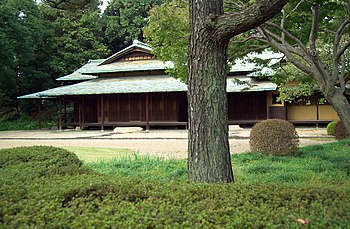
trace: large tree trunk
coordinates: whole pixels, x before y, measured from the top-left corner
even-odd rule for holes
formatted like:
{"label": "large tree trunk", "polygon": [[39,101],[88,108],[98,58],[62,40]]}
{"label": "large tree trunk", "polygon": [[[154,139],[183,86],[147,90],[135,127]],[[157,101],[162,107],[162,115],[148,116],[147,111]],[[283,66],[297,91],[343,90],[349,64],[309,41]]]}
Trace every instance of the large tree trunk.
{"label": "large tree trunk", "polygon": [[230,14],[223,14],[223,0],[189,0],[190,12],[190,32],[191,30],[189,49],[189,88],[188,92],[189,106],[189,126],[188,169],[189,179],[193,181],[206,182],[233,182],[233,177],[228,138],[228,125],[226,83],[226,53],[229,39],[234,36],[249,30],[257,26],[270,19],[279,12],[289,0],[260,0],[239,12],[235,12]]}
{"label": "large tree trunk", "polygon": [[337,113],[345,128],[350,135],[350,106],[349,102],[344,94],[338,89],[334,89],[331,91],[325,91],[324,96],[325,94],[326,99],[330,102]]}
{"label": "large tree trunk", "polygon": [[189,122],[188,171],[189,179],[193,181],[214,182],[233,182],[233,177],[228,138],[227,105],[226,82],[226,55],[228,40],[220,41],[216,41],[213,30],[208,29],[208,25],[206,20],[208,15],[221,15],[223,12],[223,6],[222,1],[190,0],[191,17],[190,22],[191,32],[189,48],[189,88],[188,92],[189,106]]}

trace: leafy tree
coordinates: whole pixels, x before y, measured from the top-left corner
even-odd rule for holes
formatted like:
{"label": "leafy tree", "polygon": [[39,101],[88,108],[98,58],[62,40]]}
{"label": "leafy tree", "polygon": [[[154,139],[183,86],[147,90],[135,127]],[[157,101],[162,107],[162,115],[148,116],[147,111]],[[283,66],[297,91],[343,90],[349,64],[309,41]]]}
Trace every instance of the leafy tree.
{"label": "leafy tree", "polygon": [[[350,11],[346,10],[350,7],[350,1],[330,1],[300,2],[288,11],[284,13],[278,24],[272,21],[268,22],[257,29],[259,36],[255,36],[255,38],[270,45],[285,55],[289,62],[305,74],[311,77],[325,97],[333,106],[348,132],[350,133],[350,105],[345,95],[345,89],[346,82],[350,80],[350,60],[349,56],[350,38]],[[294,24],[297,18],[302,18],[302,25]],[[296,8],[300,8],[297,12]]]}
{"label": "leafy tree", "polygon": [[37,4],[34,0],[0,0],[0,88],[0,95],[1,93],[0,107],[16,108],[19,113],[18,100],[15,98],[19,95],[32,92],[35,90],[39,90],[48,85],[50,81],[47,73],[41,69],[40,62],[40,46],[43,40],[45,29]]}
{"label": "leafy tree", "polygon": [[[87,62],[89,59],[100,58],[108,54],[108,49],[102,42],[102,20],[100,16],[100,12],[98,6],[100,2],[96,0],[87,2],[78,0],[76,1],[69,1],[69,4],[65,1],[59,4],[56,0],[54,5],[51,1],[46,1],[47,3],[41,5],[40,9],[46,22],[49,33],[46,34],[47,41],[46,46],[46,53],[49,57],[47,61],[52,78],[56,78],[74,71]],[[79,1],[82,5],[79,7]]]}
{"label": "leafy tree", "polygon": [[153,48],[153,53],[160,59],[166,61],[172,61],[174,64],[174,68],[167,69],[168,74],[180,79],[184,82],[188,82],[188,70],[187,66],[188,56],[188,50],[187,50],[189,39],[189,25],[188,21],[189,19],[188,0],[175,0],[155,7],[150,10],[150,15],[147,21],[148,23],[144,30],[145,39]]}
{"label": "leafy tree", "polygon": [[112,52],[116,52],[125,47],[131,44],[134,39],[139,39],[137,40],[143,41],[143,36],[142,29],[146,24],[146,19],[148,16],[148,11],[154,6],[159,5],[165,0],[111,0],[103,14],[104,22],[104,32],[106,43],[108,47]]}

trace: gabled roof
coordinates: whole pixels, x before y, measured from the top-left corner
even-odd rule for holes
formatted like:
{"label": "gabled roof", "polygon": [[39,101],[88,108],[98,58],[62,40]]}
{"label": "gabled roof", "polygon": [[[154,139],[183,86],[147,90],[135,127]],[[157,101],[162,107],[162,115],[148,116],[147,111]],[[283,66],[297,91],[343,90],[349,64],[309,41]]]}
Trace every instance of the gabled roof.
{"label": "gabled roof", "polygon": [[[66,86],[59,87],[40,92],[33,94],[36,98],[65,96],[84,95],[112,94],[123,93],[141,93],[164,92],[187,92],[187,85],[172,77],[167,75],[160,75],[158,76],[138,76],[114,78],[100,78]],[[246,84],[238,83],[232,78],[227,78],[227,92],[263,91],[272,91],[277,89],[277,85],[267,81],[256,81],[248,77],[240,80],[246,82]],[[29,98],[29,95],[18,97],[19,98]]]}
{"label": "gabled roof", "polygon": [[38,97],[56,97],[61,96],[84,95],[111,94],[120,93],[138,93],[161,92],[172,92],[187,91],[187,85],[172,77],[165,75],[158,76],[135,76],[131,77],[109,78],[100,78],[79,83],[71,85],[59,87],[36,93]]}
{"label": "gabled roof", "polygon": [[101,63],[98,65],[103,65],[112,63],[113,62],[121,57],[126,55],[132,52],[137,49],[138,50],[146,53],[151,54],[152,50],[151,46],[150,48],[146,43],[141,42],[137,40],[134,40],[132,45],[131,45],[120,51],[111,56],[106,59]]}
{"label": "gabled roof", "polygon": [[130,61],[118,62],[114,62],[110,64],[100,65],[100,62],[95,60],[89,61],[89,63],[83,66],[80,69],[76,70],[80,73],[85,74],[90,74],[111,73],[122,72],[143,71],[160,70],[164,70],[167,68],[171,68],[173,67],[173,63],[169,61],[168,62],[164,62],[156,59],[151,59],[153,60],[140,60]]}
{"label": "gabled roof", "polygon": [[106,59],[91,60],[76,71],[77,72],[83,74],[92,74],[111,73],[124,72],[141,71],[164,70],[168,68],[171,68],[175,65],[170,61],[165,62],[155,59],[140,60],[126,61],[115,61],[131,53],[136,52],[143,52],[152,55],[151,53],[152,49],[146,44],[136,40],[133,44],[111,56]]}
{"label": "gabled roof", "polygon": [[76,81],[89,80],[98,78],[97,76],[87,75],[84,74],[84,75],[77,71],[74,72],[68,75],[61,77],[60,77],[55,80],[60,81]]}

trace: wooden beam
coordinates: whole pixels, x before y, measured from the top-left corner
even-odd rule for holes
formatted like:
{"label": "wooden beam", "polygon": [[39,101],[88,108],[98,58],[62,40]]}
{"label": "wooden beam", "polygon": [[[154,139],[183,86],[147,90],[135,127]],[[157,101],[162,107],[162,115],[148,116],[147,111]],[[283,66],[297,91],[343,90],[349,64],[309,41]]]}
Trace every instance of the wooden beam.
{"label": "wooden beam", "polygon": [[64,122],[67,123],[68,123],[67,116],[67,100],[64,100]]}
{"label": "wooden beam", "polygon": [[101,117],[102,115],[101,120],[102,118],[101,123],[101,131],[104,131],[104,124],[105,120],[104,117],[105,119],[104,108],[104,96],[102,95],[100,96],[101,100]]}
{"label": "wooden beam", "polygon": [[146,93],[146,129],[147,131],[150,130],[149,117],[149,93]]}
{"label": "wooden beam", "polygon": [[82,99],[82,123],[84,126],[85,120],[85,96],[83,96]]}
{"label": "wooden beam", "polygon": [[78,101],[78,117],[79,121],[78,119],[80,131],[82,128],[82,118],[81,111],[82,113],[81,109],[82,110],[81,106],[82,106],[81,102],[81,98],[79,98]]}
{"label": "wooden beam", "polygon": [[59,109],[58,107],[59,111],[59,131],[62,131],[62,97],[59,97]]}

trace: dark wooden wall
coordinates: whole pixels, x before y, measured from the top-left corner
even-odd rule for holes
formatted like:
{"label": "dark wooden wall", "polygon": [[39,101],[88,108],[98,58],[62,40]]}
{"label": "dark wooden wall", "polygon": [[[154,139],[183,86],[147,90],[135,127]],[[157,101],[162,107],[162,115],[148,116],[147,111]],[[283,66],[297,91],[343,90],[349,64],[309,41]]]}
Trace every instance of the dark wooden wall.
{"label": "dark wooden wall", "polygon": [[228,93],[228,116],[229,122],[239,121],[243,120],[248,121],[263,120],[267,118],[267,92],[241,92],[239,93]]}
{"label": "dark wooden wall", "polygon": [[[79,120],[83,123],[102,123],[102,119],[105,123],[132,122],[146,122],[146,112],[147,96],[148,96],[148,104],[149,122],[187,122],[188,117],[187,112],[187,97],[186,92],[171,93],[149,93],[148,95],[146,93],[124,94],[97,95],[89,96],[84,96],[73,99],[74,103],[74,122],[79,122]],[[81,114],[79,119],[79,117],[79,108],[80,106]],[[102,101],[104,110],[102,111]],[[102,114],[104,114],[104,120],[102,118]]]}

